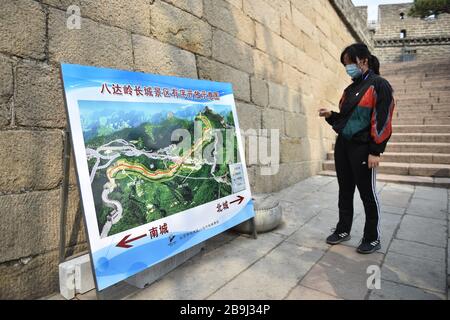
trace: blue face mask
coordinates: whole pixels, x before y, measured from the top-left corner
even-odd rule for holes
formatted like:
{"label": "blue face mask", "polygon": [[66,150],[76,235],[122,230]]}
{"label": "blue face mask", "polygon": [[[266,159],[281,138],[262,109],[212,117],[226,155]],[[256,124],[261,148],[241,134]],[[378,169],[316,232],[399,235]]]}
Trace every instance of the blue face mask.
{"label": "blue face mask", "polygon": [[350,64],[345,66],[346,70],[346,71],[349,76],[353,79],[354,79],[361,76],[362,74],[362,72],[359,67],[355,64]]}

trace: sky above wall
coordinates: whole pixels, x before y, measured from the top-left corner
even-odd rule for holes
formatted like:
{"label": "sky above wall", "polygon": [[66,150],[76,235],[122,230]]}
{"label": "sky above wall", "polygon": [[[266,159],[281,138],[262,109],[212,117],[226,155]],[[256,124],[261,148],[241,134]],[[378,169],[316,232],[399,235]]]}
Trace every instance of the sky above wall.
{"label": "sky above wall", "polygon": [[383,4],[393,4],[406,3],[410,3],[414,2],[411,0],[352,0],[353,4],[356,6],[368,6],[368,20],[377,20],[378,16],[378,5]]}

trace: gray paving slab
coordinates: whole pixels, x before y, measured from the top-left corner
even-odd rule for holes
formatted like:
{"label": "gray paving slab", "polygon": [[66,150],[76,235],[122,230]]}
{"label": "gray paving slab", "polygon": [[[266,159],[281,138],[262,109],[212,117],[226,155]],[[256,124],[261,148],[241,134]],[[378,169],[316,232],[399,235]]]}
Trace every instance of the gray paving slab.
{"label": "gray paving slab", "polygon": [[364,299],[368,291],[367,284],[367,267],[371,265],[380,265],[382,260],[383,255],[379,253],[375,253],[368,255],[363,255],[356,253],[354,249],[346,246],[334,246],[323,257],[308,273],[304,279],[299,284],[340,298],[360,300]]}
{"label": "gray paving slab", "polygon": [[441,202],[447,202],[448,197],[448,193],[447,189],[443,188],[439,188],[422,186],[416,186],[414,194],[414,197],[424,199],[433,200]]}
{"label": "gray paving slab", "polygon": [[239,233],[230,230],[222,233],[211,238],[204,242],[204,250],[206,251],[210,251],[214,250],[231,241],[239,237]]}
{"label": "gray paving slab", "polygon": [[339,298],[319,291],[314,289],[308,288],[304,286],[300,285],[298,285],[293,289],[285,299],[288,300],[343,300]]}
{"label": "gray paving slab", "polygon": [[382,280],[380,289],[372,289],[368,300],[445,300],[447,299],[446,295],[441,293],[418,288],[396,283],[390,281]]}
{"label": "gray paving slab", "polygon": [[438,219],[447,220],[448,213],[447,212],[447,201],[444,202],[439,200],[429,199],[425,199],[413,197],[406,211],[407,214],[411,214],[425,217]]}
{"label": "gray paving slab", "polygon": [[287,236],[290,235],[297,230],[312,218],[318,214],[318,211],[311,208],[291,204],[283,207],[282,216],[282,221],[278,227],[273,231]]}
{"label": "gray paving slab", "polygon": [[328,210],[324,210],[315,217],[311,219],[308,223],[304,225],[292,235],[286,239],[286,241],[301,246],[323,250],[326,250],[331,246],[325,243],[326,238],[331,234],[331,229],[335,227],[338,220],[338,216],[336,212]]}
{"label": "gray paving slab", "polygon": [[386,186],[381,192],[379,198],[381,205],[385,205],[397,207],[407,207],[411,197],[412,193],[400,192],[388,190],[386,190]]}
{"label": "gray paving slab", "polygon": [[415,186],[414,185],[402,184],[390,183],[386,183],[383,189],[383,191],[390,191],[397,192],[410,193],[410,194],[414,192],[415,188]]}
{"label": "gray paving slab", "polygon": [[330,193],[334,194],[338,193],[339,189],[339,187],[337,181],[333,181],[325,185],[320,187],[317,191],[323,193]]}
{"label": "gray paving slab", "polygon": [[204,299],[225,284],[267,253],[280,243],[284,239],[280,236],[273,233],[260,234],[257,240],[245,237],[240,237],[211,252],[201,255],[196,256],[173,271],[149,287],[130,297],[130,299]]}
{"label": "gray paving slab", "polygon": [[380,205],[382,212],[385,212],[393,214],[402,215],[405,213],[406,209],[405,207],[398,207],[386,205],[384,203],[380,203]]}
{"label": "gray paving slab", "polygon": [[399,253],[405,255],[428,260],[435,261],[439,263],[445,263],[446,255],[445,249],[415,242],[411,241],[402,240],[394,239],[390,245],[389,252]]}
{"label": "gray paving slab", "polygon": [[403,284],[443,293],[446,293],[447,281],[445,266],[444,264],[440,264],[430,260],[408,256],[392,252],[388,252],[381,270],[381,277],[384,279]]}
{"label": "gray paving slab", "polygon": [[289,243],[284,242],[248,269],[243,272],[208,298],[211,299],[282,299],[296,286],[299,281],[322,256],[323,251],[302,247]]}
{"label": "gray paving slab", "polygon": [[405,215],[403,218],[396,236],[397,239],[408,240],[439,247],[445,248],[447,244],[447,225],[446,221],[436,219],[432,219],[421,217],[409,215]]}
{"label": "gray paving slab", "polygon": [[282,190],[278,193],[274,194],[278,199],[293,202],[297,202],[315,192],[321,187],[325,184],[330,182],[323,181],[322,184],[317,184],[305,182],[301,182],[294,185],[288,188]]}

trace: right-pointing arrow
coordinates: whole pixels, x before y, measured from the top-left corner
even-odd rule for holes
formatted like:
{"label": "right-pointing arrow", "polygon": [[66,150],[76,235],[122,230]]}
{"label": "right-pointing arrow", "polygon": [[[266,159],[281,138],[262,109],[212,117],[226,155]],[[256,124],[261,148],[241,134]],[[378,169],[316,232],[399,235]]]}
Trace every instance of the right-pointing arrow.
{"label": "right-pointing arrow", "polygon": [[240,195],[236,196],[239,198],[229,203],[232,204],[236,202],[238,202],[238,205],[241,204],[244,199],[244,197]]}

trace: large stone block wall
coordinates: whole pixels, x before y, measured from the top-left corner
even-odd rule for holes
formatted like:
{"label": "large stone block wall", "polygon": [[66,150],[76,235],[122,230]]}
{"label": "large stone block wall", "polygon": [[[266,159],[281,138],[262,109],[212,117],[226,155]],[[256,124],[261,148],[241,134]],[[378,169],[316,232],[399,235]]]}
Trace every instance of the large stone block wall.
{"label": "large stone block wall", "polygon": [[[240,124],[247,138],[253,134],[248,129],[278,129],[280,137],[280,165],[273,175],[261,175],[262,164],[256,163],[247,165],[253,193],[277,191],[319,172],[326,154],[334,140],[334,133],[317,114],[318,107],[336,108],[340,95],[349,80],[339,60],[340,51],[355,40],[354,33],[342,20],[330,2],[325,0],[137,0],[133,1],[117,0],[90,1],[86,0],[3,0],[0,10],[0,176],[0,288],[0,298],[38,298],[57,291],[59,222],[63,165],[64,130],[67,125],[59,70],[61,62],[73,63],[229,82],[233,84]],[[71,254],[87,249],[72,160],[67,238],[67,252]],[[68,29],[66,9],[74,4],[81,8],[81,29]]]}
{"label": "large stone block wall", "polygon": [[[413,4],[396,4],[394,5],[379,5],[379,19],[378,23],[379,27],[374,35],[375,45],[375,54],[379,57],[382,62],[397,62],[402,60],[402,48],[404,45],[407,50],[416,50],[416,59],[427,60],[444,58],[450,54],[450,14],[439,14],[435,20],[428,20],[409,16],[408,13]],[[406,30],[406,38],[401,40],[400,35],[401,30]],[[404,13],[404,19],[400,19],[400,13]]]}

